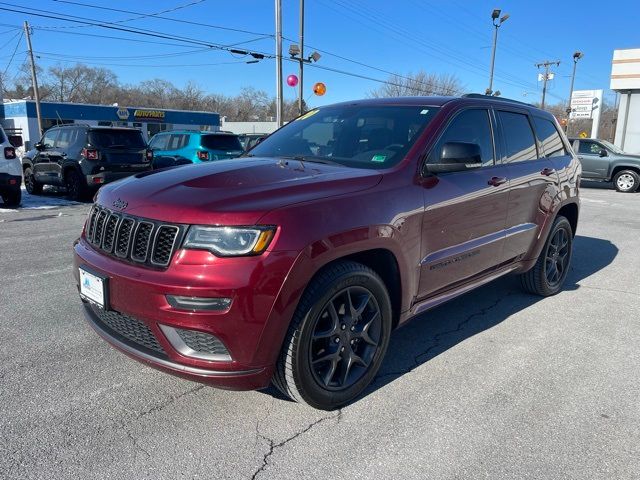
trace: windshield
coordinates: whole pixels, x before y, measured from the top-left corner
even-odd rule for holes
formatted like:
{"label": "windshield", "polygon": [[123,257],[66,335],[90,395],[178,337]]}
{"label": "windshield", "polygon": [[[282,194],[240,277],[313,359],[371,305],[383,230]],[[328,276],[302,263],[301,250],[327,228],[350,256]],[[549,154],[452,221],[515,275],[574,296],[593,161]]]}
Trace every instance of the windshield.
{"label": "windshield", "polygon": [[432,119],[438,111],[438,107],[416,106],[399,106],[395,105],[379,106],[345,105],[315,109],[298,118],[265,139],[251,150],[249,156],[284,157],[294,157],[303,160],[336,163],[351,167],[381,169],[396,165],[404,157],[425,127]]}
{"label": "windshield", "polygon": [[617,154],[622,154],[625,152],[613,144],[609,142],[604,140],[600,140],[601,143],[608,149]]}
{"label": "windshield", "polygon": [[218,134],[214,135],[203,135],[201,139],[201,146],[209,150],[230,151],[239,151],[243,150],[242,146],[239,139],[236,135],[223,135]]}
{"label": "windshield", "polygon": [[90,130],[88,134],[88,143],[99,148],[123,148],[142,149],[147,147],[140,131],[136,130],[101,129],[103,130]]}

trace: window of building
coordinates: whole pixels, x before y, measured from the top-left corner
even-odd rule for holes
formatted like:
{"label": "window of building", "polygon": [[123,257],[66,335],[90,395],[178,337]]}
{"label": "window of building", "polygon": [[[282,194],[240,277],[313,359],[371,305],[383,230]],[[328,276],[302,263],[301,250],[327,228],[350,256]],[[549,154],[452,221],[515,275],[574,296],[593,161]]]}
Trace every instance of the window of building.
{"label": "window of building", "polygon": [[538,137],[542,143],[545,156],[548,157],[554,157],[563,156],[567,154],[565,147],[554,123],[547,119],[543,119],[538,117],[533,117]]}
{"label": "window of building", "polygon": [[498,111],[497,114],[501,122],[505,140],[506,150],[506,161],[510,163],[537,159],[537,152],[535,138],[529,121],[527,115],[512,112]]}

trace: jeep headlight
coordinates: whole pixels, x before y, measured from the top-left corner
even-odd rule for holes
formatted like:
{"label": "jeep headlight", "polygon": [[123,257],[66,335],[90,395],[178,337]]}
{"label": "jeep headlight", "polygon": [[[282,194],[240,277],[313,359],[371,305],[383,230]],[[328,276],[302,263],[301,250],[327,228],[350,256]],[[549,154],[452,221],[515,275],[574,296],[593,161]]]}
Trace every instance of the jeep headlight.
{"label": "jeep headlight", "polygon": [[236,256],[257,255],[262,253],[267,248],[275,233],[275,227],[270,226],[248,227],[238,227],[218,226],[214,227],[204,226],[191,226],[186,236],[183,244],[183,248],[188,249],[198,249],[207,250],[216,255],[221,256]]}

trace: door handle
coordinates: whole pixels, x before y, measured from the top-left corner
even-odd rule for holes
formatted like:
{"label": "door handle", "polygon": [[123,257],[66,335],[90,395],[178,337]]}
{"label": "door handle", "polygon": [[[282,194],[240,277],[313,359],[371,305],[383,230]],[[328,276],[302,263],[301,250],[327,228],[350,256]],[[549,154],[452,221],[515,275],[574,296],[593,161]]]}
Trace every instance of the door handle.
{"label": "door handle", "polygon": [[549,168],[544,168],[541,172],[541,174],[546,176],[550,176],[556,173],[555,169]]}
{"label": "door handle", "polygon": [[494,186],[499,186],[507,182],[507,178],[503,177],[492,177],[488,182],[489,185]]}

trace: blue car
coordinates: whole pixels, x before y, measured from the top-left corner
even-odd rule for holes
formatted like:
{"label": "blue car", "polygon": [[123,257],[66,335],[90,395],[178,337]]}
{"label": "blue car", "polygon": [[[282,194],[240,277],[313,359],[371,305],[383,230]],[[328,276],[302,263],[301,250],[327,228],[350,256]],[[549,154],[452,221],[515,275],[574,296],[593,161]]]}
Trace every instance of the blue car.
{"label": "blue car", "polygon": [[155,168],[160,168],[165,166],[198,163],[232,158],[237,157],[245,152],[237,135],[229,133],[212,132],[185,131],[174,131],[160,132],[153,136],[149,143],[149,147],[153,152]]}

